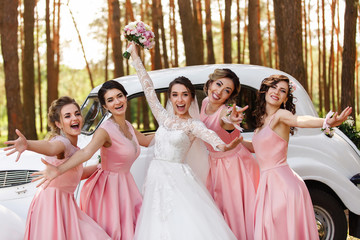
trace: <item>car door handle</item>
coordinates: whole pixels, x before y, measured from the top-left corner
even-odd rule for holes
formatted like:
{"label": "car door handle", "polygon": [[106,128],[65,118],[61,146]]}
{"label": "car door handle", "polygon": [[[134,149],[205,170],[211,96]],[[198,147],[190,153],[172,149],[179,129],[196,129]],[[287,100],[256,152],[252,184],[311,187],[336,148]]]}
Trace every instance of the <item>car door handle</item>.
{"label": "car door handle", "polygon": [[19,194],[26,193],[27,191],[27,189],[18,189],[14,191]]}

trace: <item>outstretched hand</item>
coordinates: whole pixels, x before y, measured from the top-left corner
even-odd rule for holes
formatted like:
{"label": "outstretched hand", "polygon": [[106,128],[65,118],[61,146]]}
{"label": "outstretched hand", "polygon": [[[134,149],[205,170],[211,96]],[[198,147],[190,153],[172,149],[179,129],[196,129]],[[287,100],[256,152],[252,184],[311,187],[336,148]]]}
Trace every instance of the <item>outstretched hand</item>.
{"label": "outstretched hand", "polygon": [[51,164],[50,164],[43,159],[40,160],[45,164],[46,167],[45,170],[33,173],[31,176],[38,176],[31,181],[34,182],[40,180],[40,183],[35,187],[43,186],[44,190],[50,183],[50,182],[58,176],[60,175],[60,172],[57,167]]}
{"label": "outstretched hand", "polygon": [[13,145],[12,146],[6,147],[5,146],[4,151],[11,151],[5,154],[8,156],[16,152],[19,152],[15,161],[17,162],[19,159],[22,153],[26,150],[28,145],[27,140],[23,134],[17,129],[15,131],[19,138],[15,140],[10,140],[5,142],[5,144],[9,145]]}
{"label": "outstretched hand", "polygon": [[351,114],[352,110],[352,108],[350,107],[346,107],[341,113],[339,116],[337,112],[334,113],[334,114],[331,118],[327,120],[327,124],[331,126],[329,127],[334,127],[338,126],[346,120],[347,120],[347,117]]}
{"label": "outstretched hand", "polygon": [[234,149],[234,148],[238,146],[237,145],[243,141],[243,136],[239,136],[241,137],[236,137],[233,141],[228,144],[222,144],[217,146],[217,147],[219,150],[224,152],[227,151]]}
{"label": "outstretched hand", "polygon": [[234,104],[232,108],[231,114],[230,114],[229,118],[232,123],[236,124],[240,124],[242,121],[244,117],[244,112],[248,109],[248,105],[247,104],[244,108],[238,107]]}

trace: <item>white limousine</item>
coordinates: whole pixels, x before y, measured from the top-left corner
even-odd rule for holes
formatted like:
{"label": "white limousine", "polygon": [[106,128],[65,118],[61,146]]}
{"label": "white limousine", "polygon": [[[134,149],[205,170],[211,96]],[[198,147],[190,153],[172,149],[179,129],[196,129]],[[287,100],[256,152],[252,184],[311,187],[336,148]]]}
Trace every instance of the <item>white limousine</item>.
{"label": "white limousine", "polygon": [[[356,147],[340,130],[336,129],[333,138],[328,138],[318,129],[298,129],[294,135],[290,137],[288,156],[288,163],[304,180],[309,190],[313,203],[320,239],[334,239],[339,240],[346,239],[348,233],[360,238],[360,152]],[[255,106],[256,92],[262,80],[272,74],[285,74],[298,85],[297,89],[294,93],[296,100],[296,114],[318,116],[308,95],[296,79],[286,73],[273,69],[259,66],[236,64],[215,64],[158,70],[149,72],[160,98],[165,103],[167,87],[170,81],[179,76],[187,76],[197,88],[197,97],[200,104],[204,96],[203,85],[208,79],[208,75],[218,68],[228,68],[232,70],[239,76],[242,87],[237,102],[239,106],[249,105],[246,116],[246,123],[243,135],[245,139],[252,139],[254,127],[254,120],[251,113]],[[36,190],[36,183],[31,183],[30,174],[43,168],[39,155],[27,150],[16,164],[14,160],[16,156],[5,157],[5,153],[0,149],[0,204],[14,212],[25,222],[28,207]],[[127,119],[139,130],[150,134],[156,131],[157,124],[147,106],[141,86],[136,75],[131,75],[115,79],[123,84],[128,93],[129,104],[128,108]],[[91,139],[93,133],[102,122],[109,117],[101,106],[97,98],[98,86],[91,91],[82,106],[82,112],[84,119],[84,124],[79,141],[79,147],[84,147]],[[148,165],[145,155],[152,148],[142,148],[141,154],[131,169],[137,184],[140,190],[145,177]],[[85,164],[92,164],[98,161],[98,154]],[[75,196],[78,197],[81,186],[80,184]]]}

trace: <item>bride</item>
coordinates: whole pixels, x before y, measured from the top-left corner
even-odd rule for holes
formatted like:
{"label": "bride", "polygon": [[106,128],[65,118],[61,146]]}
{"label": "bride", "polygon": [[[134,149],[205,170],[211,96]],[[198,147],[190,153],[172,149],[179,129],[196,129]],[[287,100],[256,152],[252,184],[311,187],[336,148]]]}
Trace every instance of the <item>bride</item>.
{"label": "bride", "polygon": [[218,240],[236,239],[203,184],[194,174],[189,166],[185,161],[187,152],[196,138],[200,138],[207,142],[220,151],[226,151],[235,148],[241,139],[236,139],[227,145],[212,131],[206,128],[202,122],[192,118],[195,114],[199,115],[195,95],[195,88],[187,77],[179,77],[170,83],[168,92],[169,98],[170,110],[164,109],[160,103],[155,92],[152,81],[146,71],[137,53],[134,44],[132,46],[131,56],[146,97],[150,107],[159,125],[155,135],[154,157],[149,167],[146,180],[144,184],[143,201],[135,232],[135,240],[176,239],[183,240],[220,239]]}

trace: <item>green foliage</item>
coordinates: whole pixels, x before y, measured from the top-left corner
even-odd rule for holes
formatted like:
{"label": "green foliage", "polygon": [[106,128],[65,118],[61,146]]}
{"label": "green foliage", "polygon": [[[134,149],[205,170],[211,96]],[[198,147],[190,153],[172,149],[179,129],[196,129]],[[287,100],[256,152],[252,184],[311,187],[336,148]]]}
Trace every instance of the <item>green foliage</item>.
{"label": "green foliage", "polygon": [[356,146],[360,151],[360,131],[357,131],[354,125],[354,121],[350,116],[348,120],[347,120],[338,127]]}

